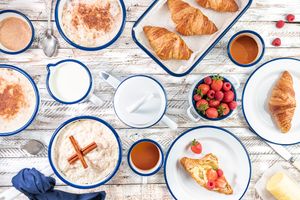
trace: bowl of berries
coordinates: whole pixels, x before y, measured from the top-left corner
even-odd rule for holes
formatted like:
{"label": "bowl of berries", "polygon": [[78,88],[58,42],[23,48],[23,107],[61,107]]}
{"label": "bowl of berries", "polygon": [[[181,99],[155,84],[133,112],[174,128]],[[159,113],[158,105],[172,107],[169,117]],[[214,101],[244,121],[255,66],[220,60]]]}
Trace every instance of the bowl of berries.
{"label": "bowl of berries", "polygon": [[201,119],[211,120],[215,121],[224,119],[231,115],[231,114],[237,107],[235,86],[238,87],[238,82],[234,84],[230,81],[224,77],[219,75],[215,75],[211,76],[208,76],[198,82],[193,86],[189,96],[190,106],[187,110],[187,114],[192,120],[196,122]]}

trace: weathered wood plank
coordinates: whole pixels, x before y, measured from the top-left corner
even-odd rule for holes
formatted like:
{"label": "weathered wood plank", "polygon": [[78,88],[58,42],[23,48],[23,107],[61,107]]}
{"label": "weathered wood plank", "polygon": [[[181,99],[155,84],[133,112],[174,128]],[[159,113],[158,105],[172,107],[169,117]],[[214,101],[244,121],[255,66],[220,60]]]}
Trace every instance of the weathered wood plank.
{"label": "weathered wood plank", "polygon": [[[247,12],[241,19],[241,21],[275,21],[284,18],[286,14],[291,13],[291,12],[297,16],[300,16],[300,10],[299,12],[300,5],[298,1],[292,0],[280,1],[282,0],[254,0],[250,8]],[[46,6],[43,0],[32,0],[28,1],[16,0],[2,0],[0,3],[0,9],[16,9],[23,12],[28,15],[30,19],[35,20],[46,20],[47,18]],[[154,0],[137,1],[139,0],[125,0],[127,11],[128,16],[127,17],[127,21],[135,21],[147,8]],[[296,18],[295,22],[299,22],[300,18]]]}

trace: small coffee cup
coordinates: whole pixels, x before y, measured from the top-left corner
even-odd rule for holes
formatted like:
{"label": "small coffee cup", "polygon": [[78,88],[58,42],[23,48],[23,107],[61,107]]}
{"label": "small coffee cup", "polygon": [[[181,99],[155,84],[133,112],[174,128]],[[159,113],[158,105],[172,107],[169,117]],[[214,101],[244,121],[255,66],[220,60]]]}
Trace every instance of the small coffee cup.
{"label": "small coffee cup", "polygon": [[265,48],[265,46],[263,38],[257,33],[253,31],[249,30],[243,30],[233,35],[229,41],[227,48],[227,52],[229,57],[232,62],[241,67],[250,67],[258,63],[262,58],[264,54]]}
{"label": "small coffee cup", "polygon": [[141,176],[150,176],[155,174],[159,171],[163,164],[164,158],[163,152],[161,147],[158,143],[153,140],[149,139],[142,139],[140,140],[135,142],[130,148],[128,152],[127,159],[129,166],[133,172]]}
{"label": "small coffee cup", "polygon": [[102,105],[103,101],[97,96],[93,94],[94,84],[92,75],[89,69],[81,62],[77,60],[69,59],[65,59],[67,60],[62,60],[57,63],[53,64],[48,64],[47,67],[48,73],[46,83],[47,89],[51,97],[57,101],[63,104],[73,104],[83,102],[89,100],[93,103],[97,105]]}

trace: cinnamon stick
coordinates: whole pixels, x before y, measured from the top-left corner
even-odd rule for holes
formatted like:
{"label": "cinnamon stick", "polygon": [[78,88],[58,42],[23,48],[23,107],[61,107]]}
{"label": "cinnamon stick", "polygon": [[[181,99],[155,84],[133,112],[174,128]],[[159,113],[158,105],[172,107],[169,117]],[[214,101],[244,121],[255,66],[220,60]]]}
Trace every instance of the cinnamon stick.
{"label": "cinnamon stick", "polygon": [[[96,148],[97,148],[97,144],[94,142],[90,144],[81,150],[81,151],[83,155],[84,156],[88,154],[90,152]],[[71,164],[72,164],[78,160],[79,159],[77,153],[74,154],[68,158],[68,162]]]}
{"label": "cinnamon stick", "polygon": [[86,169],[88,166],[84,158],[79,146],[77,142],[73,136],[70,136],[69,138],[75,150],[77,155],[81,162],[84,168]]}

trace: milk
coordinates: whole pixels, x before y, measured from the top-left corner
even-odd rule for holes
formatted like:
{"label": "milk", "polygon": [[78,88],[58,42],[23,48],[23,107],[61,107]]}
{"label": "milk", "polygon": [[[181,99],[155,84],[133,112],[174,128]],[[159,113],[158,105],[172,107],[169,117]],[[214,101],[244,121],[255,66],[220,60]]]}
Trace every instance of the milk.
{"label": "milk", "polygon": [[91,78],[87,70],[81,65],[75,62],[64,62],[54,67],[50,67],[49,87],[53,95],[60,100],[66,102],[72,102],[77,101],[84,97],[87,93],[89,89],[91,82]]}

